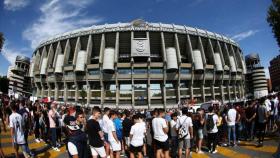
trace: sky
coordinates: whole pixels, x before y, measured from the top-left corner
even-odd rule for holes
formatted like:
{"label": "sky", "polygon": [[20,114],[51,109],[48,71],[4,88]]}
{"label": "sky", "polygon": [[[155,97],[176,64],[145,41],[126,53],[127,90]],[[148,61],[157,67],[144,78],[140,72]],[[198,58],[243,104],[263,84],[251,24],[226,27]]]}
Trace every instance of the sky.
{"label": "sky", "polygon": [[6,75],[7,71],[9,65],[13,64],[17,55],[23,55],[31,57],[33,52],[40,42],[55,35],[80,28],[95,25],[108,23],[129,22],[140,18],[148,22],[155,22],[170,23],[189,26],[207,30],[230,37],[238,43],[243,51],[244,55],[252,53],[259,53],[262,65],[266,68],[266,76],[268,77],[268,71],[269,61],[274,57],[279,54],[279,49],[270,27],[266,21],[267,10],[272,0],[175,0],[2,0],[0,3],[0,32],[4,32],[5,41],[3,49],[0,55],[0,75]]}

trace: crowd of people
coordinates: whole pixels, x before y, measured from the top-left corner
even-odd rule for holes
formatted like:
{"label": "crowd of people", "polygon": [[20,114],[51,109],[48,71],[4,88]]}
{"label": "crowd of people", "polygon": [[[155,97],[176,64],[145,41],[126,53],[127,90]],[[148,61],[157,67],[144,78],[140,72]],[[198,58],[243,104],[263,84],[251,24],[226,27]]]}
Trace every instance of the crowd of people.
{"label": "crowd of people", "polygon": [[[223,105],[217,104],[211,105],[206,108],[195,108],[187,102],[183,102],[183,108],[143,110],[129,110],[111,109],[106,107],[103,109],[97,106],[90,108],[85,108],[68,104],[59,104],[54,101],[50,103],[42,103],[37,100],[33,104],[31,101],[23,99],[14,99],[4,95],[0,96],[0,117],[2,121],[0,130],[10,130],[12,141],[15,151],[15,157],[19,157],[19,148],[22,149],[24,157],[34,157],[36,154],[29,149],[28,142],[28,137],[34,133],[36,143],[43,142],[48,145],[56,152],[60,152],[61,146],[65,145],[69,156],[75,158],[99,157],[103,158],[136,157],[141,158],[149,157],[162,158],[175,157],[182,158],[184,153],[186,158],[191,157],[191,152],[196,152],[199,154],[206,152],[213,154],[217,153],[217,146],[226,146],[231,147],[238,146],[241,141],[257,141],[256,147],[263,147],[264,137],[271,134],[275,135],[279,134],[280,116],[280,93],[277,95],[273,95],[255,100],[248,101],[244,105],[240,104],[227,104]],[[280,158],[280,145],[274,156]],[[0,144],[0,158],[5,156]]]}

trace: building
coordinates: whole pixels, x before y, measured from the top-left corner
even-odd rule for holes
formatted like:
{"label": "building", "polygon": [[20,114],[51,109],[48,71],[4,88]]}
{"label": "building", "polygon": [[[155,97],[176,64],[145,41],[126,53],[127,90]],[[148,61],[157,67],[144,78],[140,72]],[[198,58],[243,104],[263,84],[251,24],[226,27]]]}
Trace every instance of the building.
{"label": "building", "polygon": [[32,89],[31,88],[31,83],[29,75],[30,58],[23,56],[17,56],[16,59],[15,64],[14,66],[10,66],[8,70],[9,87],[9,95],[13,95],[18,96],[20,95],[26,97],[31,96]]}
{"label": "building", "polygon": [[261,65],[259,56],[257,53],[254,53],[247,55],[245,58],[247,70],[246,79],[246,94],[251,98],[260,98],[260,97],[268,95],[268,91],[267,82],[265,75],[264,67],[262,66]]}
{"label": "building", "polygon": [[12,75],[13,74],[12,71],[14,68],[14,66],[12,65],[8,67],[7,76],[7,77],[9,80]]}
{"label": "building", "polygon": [[268,91],[269,93],[272,92],[272,86],[271,79],[266,79],[267,83]]}
{"label": "building", "polygon": [[[148,23],[142,20],[136,20],[130,23],[121,23],[100,25],[84,28],[53,37],[48,40],[41,43],[33,53],[30,74],[33,78],[34,93],[38,97],[50,97],[56,100],[60,101],[81,103],[84,97],[88,105],[99,105],[103,106],[124,108],[129,107],[136,108],[175,107],[180,100],[193,99],[198,103],[209,101],[213,99],[221,100],[226,102],[244,98],[244,86],[246,69],[242,51],[236,42],[224,36],[207,31],[180,25],[156,23]],[[86,96],[81,96],[81,91],[86,91]]]}
{"label": "building", "polygon": [[269,71],[272,85],[272,90],[275,91],[280,91],[280,55],[277,56],[270,61]]}

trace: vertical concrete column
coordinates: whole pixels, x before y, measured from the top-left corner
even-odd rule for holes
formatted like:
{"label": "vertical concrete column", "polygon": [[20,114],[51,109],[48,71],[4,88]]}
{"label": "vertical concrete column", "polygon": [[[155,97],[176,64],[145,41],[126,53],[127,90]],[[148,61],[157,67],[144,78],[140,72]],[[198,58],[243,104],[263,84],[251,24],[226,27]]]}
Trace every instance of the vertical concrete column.
{"label": "vertical concrete column", "polygon": [[202,102],[205,102],[205,89],[203,88],[205,88],[204,84],[202,84],[200,90],[201,88],[201,94],[202,92],[201,98],[202,96]]}
{"label": "vertical concrete column", "polygon": [[224,102],[224,98],[225,100],[224,93],[223,82],[220,86],[220,94],[222,102],[223,105]]}
{"label": "vertical concrete column", "polygon": [[[63,98],[64,102],[67,102],[68,100],[68,87],[65,81],[64,81],[63,85],[64,83],[64,97]],[[60,91],[60,89],[57,90]]]}
{"label": "vertical concrete column", "polygon": [[87,105],[90,105],[91,93],[91,89],[88,79],[88,73],[87,75],[87,81],[86,79],[87,87]]}
{"label": "vertical concrete column", "polygon": [[51,89],[50,84],[51,83],[47,82],[48,90],[47,96],[50,97],[51,97],[50,92],[51,94]]}
{"label": "vertical concrete column", "polygon": [[100,104],[101,102],[101,108],[104,108],[104,104],[105,94],[103,93],[105,93],[104,89],[104,85],[102,80],[100,78],[101,92],[101,99]]}
{"label": "vertical concrete column", "polygon": [[[116,87],[116,108],[120,107],[119,106],[119,100],[120,88],[119,83],[117,79],[117,76],[115,81]],[[116,71],[115,70],[115,72],[116,72]]]}
{"label": "vertical concrete column", "polygon": [[57,82],[55,82],[54,95],[54,100],[58,100],[58,86]]}
{"label": "vertical concrete column", "polygon": [[76,81],[74,81],[75,87],[75,102],[78,103],[79,99],[78,100],[80,93],[79,95],[79,90],[78,85]]}
{"label": "vertical concrete column", "polygon": [[176,91],[177,91],[176,95],[177,93],[177,101],[176,99],[177,103],[179,102],[181,97],[180,92],[180,86],[181,74],[181,70],[180,72],[181,68],[181,64],[178,69],[178,77]]}
{"label": "vertical concrete column", "polygon": [[[148,109],[151,109],[151,92],[150,87],[151,89],[150,84],[150,71],[148,71],[148,75],[147,86],[147,97]],[[148,70],[151,70],[151,65],[150,67],[151,63],[151,60],[149,56],[148,61]]]}
{"label": "vertical concrete column", "polygon": [[215,86],[213,82],[211,85],[211,94],[213,99],[215,100]]}

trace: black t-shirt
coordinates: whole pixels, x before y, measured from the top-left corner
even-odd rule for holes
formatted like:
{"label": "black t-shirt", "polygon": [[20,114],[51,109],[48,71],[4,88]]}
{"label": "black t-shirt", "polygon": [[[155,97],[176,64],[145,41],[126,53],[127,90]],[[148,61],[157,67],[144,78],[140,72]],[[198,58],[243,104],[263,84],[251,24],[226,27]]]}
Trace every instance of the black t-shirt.
{"label": "black t-shirt", "polygon": [[99,133],[100,130],[101,132],[101,128],[99,124],[96,120],[92,119],[91,119],[87,121],[86,128],[86,133],[88,134],[89,144],[93,147],[100,147],[104,146],[104,142],[101,139]]}
{"label": "black t-shirt", "polygon": [[253,107],[248,107],[245,111],[246,118],[248,119],[252,118],[255,113],[256,113],[256,109]]}
{"label": "black t-shirt", "polygon": [[125,118],[122,123],[123,129],[123,136],[125,137],[129,137],[130,131],[133,124],[133,121],[127,118]]}

